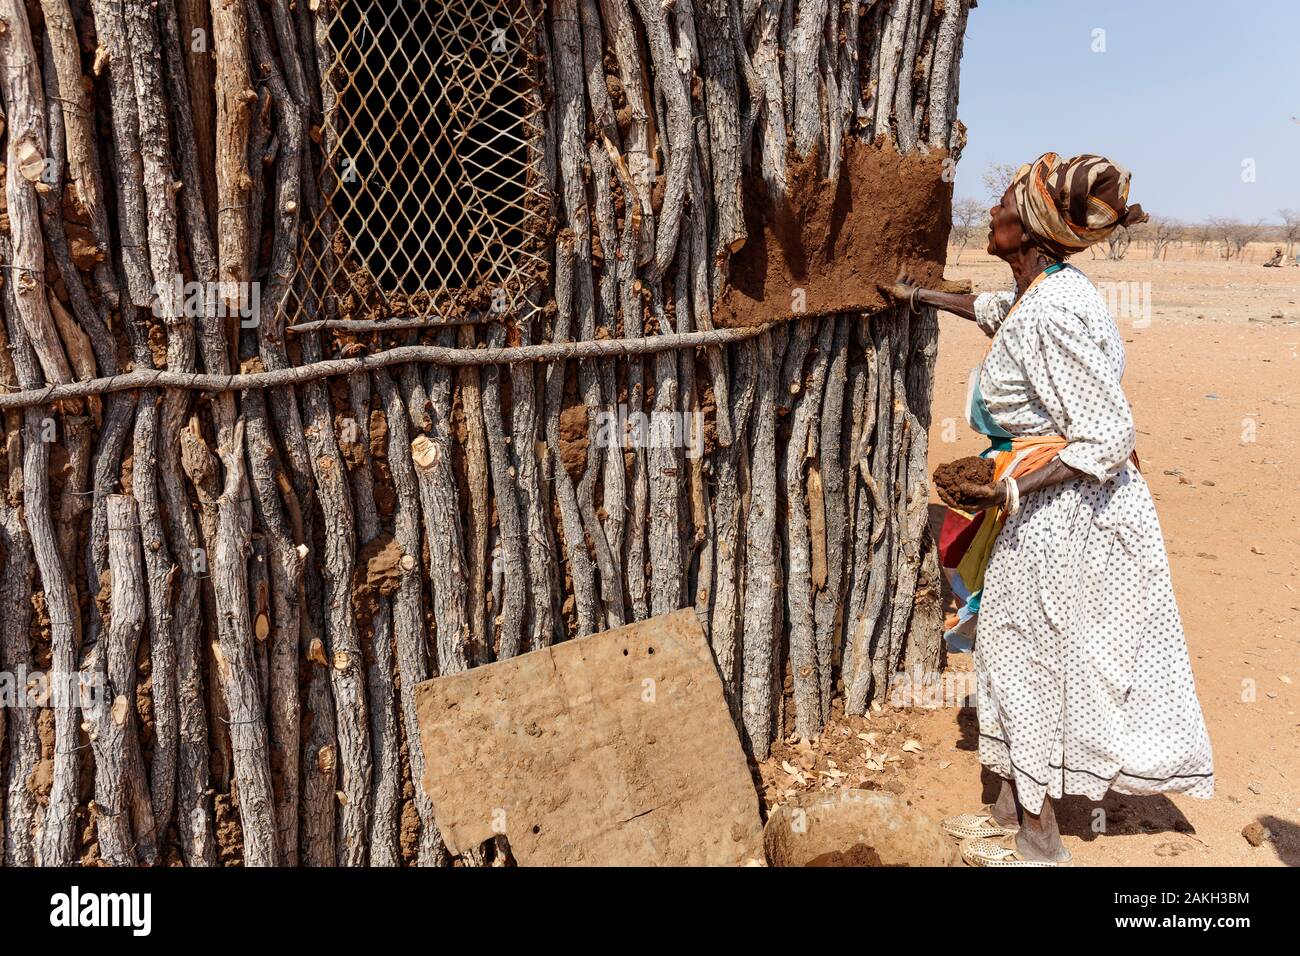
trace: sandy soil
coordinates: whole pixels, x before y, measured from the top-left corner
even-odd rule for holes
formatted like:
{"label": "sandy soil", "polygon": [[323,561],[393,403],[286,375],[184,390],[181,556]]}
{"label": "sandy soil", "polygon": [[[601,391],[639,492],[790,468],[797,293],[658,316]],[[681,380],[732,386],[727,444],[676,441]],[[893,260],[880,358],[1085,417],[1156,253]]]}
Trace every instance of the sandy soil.
{"label": "sandy soil", "polygon": [[[1300,865],[1300,532],[1296,474],[1300,466],[1300,268],[1264,269],[1259,265],[1271,250],[1255,247],[1243,263],[1171,255],[1169,261],[1151,262],[1149,251],[1135,249],[1123,263],[1092,261],[1085,255],[1075,263],[1098,282],[1151,284],[1149,318],[1144,304],[1120,320],[1128,352],[1127,391],[1138,422],[1140,456],[1160,514],[1201,701],[1215,750],[1217,792],[1214,800],[1110,795],[1100,806],[1077,797],[1062,801],[1057,814],[1076,865]],[[890,790],[935,818],[978,807],[994,795],[994,781],[979,768],[974,709],[964,705],[961,674],[972,669],[968,654],[948,659],[949,698],[927,708],[885,709],[862,718],[837,717],[819,742],[782,745],[761,767],[766,804],[780,803],[788,791],[852,786]],[[963,405],[968,371],[983,355],[984,337],[972,323],[943,315],[931,442],[931,466],[982,451],[983,443],[965,426]],[[1010,286],[1010,272],[997,260],[968,250],[947,277],[971,280],[977,292]],[[1241,832],[1255,823],[1269,828],[1271,838],[1254,847]]]}

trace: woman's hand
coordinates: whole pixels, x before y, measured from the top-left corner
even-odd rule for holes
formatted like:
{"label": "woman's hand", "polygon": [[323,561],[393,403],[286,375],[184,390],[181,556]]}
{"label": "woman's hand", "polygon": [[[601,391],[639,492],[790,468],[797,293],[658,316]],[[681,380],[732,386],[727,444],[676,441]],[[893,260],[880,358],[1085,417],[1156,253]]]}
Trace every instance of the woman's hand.
{"label": "woman's hand", "polygon": [[911,281],[905,272],[901,272],[896,279],[894,285],[884,290],[897,301],[910,303],[913,295],[916,291],[918,287]]}
{"label": "woman's hand", "polygon": [[997,481],[984,486],[977,495],[968,502],[972,511],[977,512],[987,510],[993,507],[1005,505],[1007,500],[1007,487],[1005,481]]}
{"label": "woman's hand", "polygon": [[906,272],[901,272],[891,287],[881,283],[880,290],[885,296],[918,311],[924,307],[932,307],[944,310],[971,321],[975,319],[974,308],[975,296],[967,294],[956,294],[927,289],[914,282]]}

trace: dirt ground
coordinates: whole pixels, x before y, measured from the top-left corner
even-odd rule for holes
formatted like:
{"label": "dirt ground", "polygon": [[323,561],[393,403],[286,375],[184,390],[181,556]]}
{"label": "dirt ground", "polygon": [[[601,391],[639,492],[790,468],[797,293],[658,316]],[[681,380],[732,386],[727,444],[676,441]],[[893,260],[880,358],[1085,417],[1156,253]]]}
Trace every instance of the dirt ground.
{"label": "dirt ground", "polygon": [[[1200,697],[1214,748],[1217,792],[1213,800],[1110,795],[1101,805],[1070,797],[1057,808],[1066,844],[1078,865],[1300,865],[1300,513],[1296,476],[1300,463],[1300,268],[1263,269],[1271,247],[1256,245],[1242,262],[1227,263],[1181,249],[1154,263],[1149,249],[1135,248],[1118,264],[1078,257],[1074,263],[1098,283],[1131,283],[1127,313],[1118,318],[1129,356],[1125,386],[1139,426],[1139,454],[1160,515]],[[886,708],[865,718],[837,719],[817,743],[784,745],[761,768],[767,804],[780,802],[785,791],[853,786],[891,790],[934,818],[978,807],[995,793],[977,760],[975,712],[961,699],[970,656],[950,655],[945,678],[950,693],[926,707]],[[931,442],[931,466],[982,451],[983,444],[965,424],[963,407],[968,371],[981,357],[985,340],[974,324],[943,315]],[[976,292],[1010,287],[1010,270],[981,251],[968,250],[946,276],[973,281]],[[1257,847],[1242,834],[1245,829],[1259,842],[1261,824],[1269,833]]]}

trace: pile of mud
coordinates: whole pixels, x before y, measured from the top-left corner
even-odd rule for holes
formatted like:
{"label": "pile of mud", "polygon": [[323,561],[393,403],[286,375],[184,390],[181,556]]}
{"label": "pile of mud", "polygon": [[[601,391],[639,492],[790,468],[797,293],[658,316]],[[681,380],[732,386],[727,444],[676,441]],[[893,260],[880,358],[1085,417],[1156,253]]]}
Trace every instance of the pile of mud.
{"label": "pile of mud", "polygon": [[952,186],[951,164],[945,151],[900,155],[891,144],[879,146],[851,140],[847,143],[836,184],[821,179],[818,155],[790,164],[786,202],[774,203],[761,179],[753,175],[745,180],[745,215],[749,241],[732,255],[729,285],[714,308],[714,324],[719,327],[754,326],[799,315],[812,316],[841,312],[874,312],[890,304],[880,287],[890,288],[901,272],[929,288],[948,289],[942,274],[951,224]]}
{"label": "pile of mud", "polygon": [[974,511],[981,500],[988,492],[988,487],[994,480],[994,464],[992,460],[976,457],[968,457],[939,465],[934,474],[934,484],[941,498],[949,507],[968,512]]}

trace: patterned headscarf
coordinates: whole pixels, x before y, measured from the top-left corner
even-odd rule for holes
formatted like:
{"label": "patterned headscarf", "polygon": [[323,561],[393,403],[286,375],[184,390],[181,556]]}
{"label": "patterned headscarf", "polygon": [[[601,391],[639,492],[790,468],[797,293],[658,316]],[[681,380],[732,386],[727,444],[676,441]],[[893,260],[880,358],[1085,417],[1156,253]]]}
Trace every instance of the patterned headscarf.
{"label": "patterned headscarf", "polygon": [[1045,251],[1057,258],[1063,258],[1083,250],[1104,239],[1120,226],[1133,226],[1148,219],[1139,205],[1128,206],[1130,172],[1103,157],[1087,154],[1063,161],[1056,153],[1048,152],[1033,163],[1022,166],[1012,181],[1013,194],[1023,226]]}

